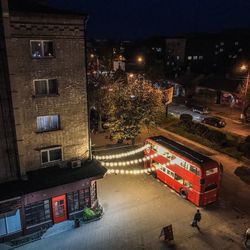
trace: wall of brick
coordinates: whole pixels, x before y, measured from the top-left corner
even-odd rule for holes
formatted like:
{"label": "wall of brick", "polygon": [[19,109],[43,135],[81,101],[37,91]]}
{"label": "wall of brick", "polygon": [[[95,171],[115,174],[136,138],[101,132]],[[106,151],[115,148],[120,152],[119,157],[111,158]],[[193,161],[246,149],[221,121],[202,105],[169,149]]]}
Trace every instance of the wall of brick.
{"label": "wall of brick", "polygon": [[[63,17],[59,15],[49,15],[23,16],[15,13],[11,17],[11,42],[8,57],[10,64],[10,77],[12,93],[12,98],[14,109],[20,166],[22,174],[30,170],[41,168],[40,149],[57,145],[61,145],[63,150],[63,159],[68,160],[79,158],[87,158],[89,153],[88,135],[87,97],[86,90],[85,63],[84,32],[84,21],[83,17]],[[31,59],[30,40],[54,40],[55,57],[49,58]],[[58,81],[59,96],[35,97],[34,79],[47,79],[55,77]],[[49,115],[55,114],[60,115],[61,125],[61,130],[48,132],[38,133],[36,127],[36,116]]]}

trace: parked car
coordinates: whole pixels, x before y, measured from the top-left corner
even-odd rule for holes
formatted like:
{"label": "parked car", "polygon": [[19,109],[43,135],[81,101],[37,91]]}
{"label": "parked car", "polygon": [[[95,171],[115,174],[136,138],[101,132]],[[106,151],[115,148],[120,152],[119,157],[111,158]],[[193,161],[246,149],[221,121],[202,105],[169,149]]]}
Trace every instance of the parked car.
{"label": "parked car", "polygon": [[207,107],[206,107],[199,105],[195,105],[192,107],[192,111],[197,113],[204,114],[208,114],[208,110]]}
{"label": "parked car", "polygon": [[205,117],[201,122],[205,124],[211,125],[217,127],[221,128],[226,126],[226,123],[224,119],[219,117]]}

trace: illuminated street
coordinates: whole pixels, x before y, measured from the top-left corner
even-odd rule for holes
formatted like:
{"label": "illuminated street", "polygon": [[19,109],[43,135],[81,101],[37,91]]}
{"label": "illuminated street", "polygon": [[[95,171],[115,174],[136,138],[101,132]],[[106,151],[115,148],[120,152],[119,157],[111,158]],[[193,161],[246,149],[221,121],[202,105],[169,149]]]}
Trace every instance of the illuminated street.
{"label": "illuminated street", "polygon": [[189,202],[180,198],[177,194],[149,175],[130,176],[112,175],[106,177],[98,183],[99,189],[100,201],[104,208],[104,215],[101,220],[88,224],[84,224],[80,228],[71,230],[27,245],[17,249],[45,249],[49,250],[68,249],[103,249],[107,250],[114,249],[166,249],[165,243],[158,238],[162,227],[168,224],[172,224],[174,232],[175,242],[177,249],[242,249],[242,236],[247,220],[245,215],[233,210],[231,206],[221,206],[223,207],[212,206],[207,209],[201,209],[202,219],[200,225],[203,233],[199,233],[196,228],[190,227],[190,223],[196,210],[195,206]]}
{"label": "illuminated street", "polygon": [[[243,249],[242,241],[245,228],[250,221],[249,213],[250,209],[250,194],[249,185],[241,181],[233,172],[241,163],[234,160],[232,158],[221,155],[210,149],[196,145],[192,141],[192,146],[198,150],[209,155],[223,163],[224,167],[224,171],[221,194],[220,198],[218,202],[209,206],[205,209],[201,209],[202,217],[200,225],[202,233],[199,233],[196,228],[189,227],[196,209],[192,203],[182,199],[176,193],[161,182],[147,174],[137,175],[108,175],[102,180],[98,182],[98,193],[101,203],[104,208],[104,215],[101,220],[88,224],[84,224],[79,228],[70,230],[57,235],[40,240],[25,246],[17,249],[44,249],[45,245],[47,249],[131,249],[166,249],[166,245],[163,240],[158,238],[162,227],[172,223],[173,227],[175,240],[174,242],[177,249],[225,249]],[[116,150],[106,151],[106,154],[113,154]],[[160,133],[171,137],[172,135],[161,131]],[[108,142],[104,140],[105,135],[101,134],[103,143]],[[95,139],[101,140],[100,135],[97,135]],[[182,143],[188,144],[187,140]],[[133,169],[136,167],[126,167]],[[234,191],[232,196],[232,186]]]}

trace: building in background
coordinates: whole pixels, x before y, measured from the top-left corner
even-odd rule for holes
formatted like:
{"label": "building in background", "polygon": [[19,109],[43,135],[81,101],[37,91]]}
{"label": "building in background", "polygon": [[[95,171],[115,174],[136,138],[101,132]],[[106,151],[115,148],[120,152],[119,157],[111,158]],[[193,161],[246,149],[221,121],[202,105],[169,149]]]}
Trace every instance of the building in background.
{"label": "building in background", "polygon": [[80,214],[84,207],[98,207],[96,180],[103,177],[105,169],[96,162],[90,160],[90,149],[85,60],[85,15],[54,9],[48,6],[39,4],[35,1],[28,0],[22,1],[22,6],[18,0],[1,0],[0,31],[0,47],[1,51],[0,66],[0,140],[0,239],[4,240],[22,234],[26,234],[68,219]]}

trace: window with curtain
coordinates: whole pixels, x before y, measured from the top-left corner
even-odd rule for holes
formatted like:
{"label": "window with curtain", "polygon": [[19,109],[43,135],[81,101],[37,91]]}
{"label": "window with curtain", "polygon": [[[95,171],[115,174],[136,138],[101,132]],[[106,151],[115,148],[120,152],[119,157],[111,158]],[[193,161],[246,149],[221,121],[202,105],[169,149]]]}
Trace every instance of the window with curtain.
{"label": "window with curtain", "polygon": [[48,116],[38,116],[37,119],[37,132],[43,132],[56,130],[60,129],[60,119],[59,115],[50,115]]}
{"label": "window with curtain", "polygon": [[57,95],[58,93],[58,84],[56,79],[37,79],[39,80],[34,80],[35,90],[35,95],[39,96],[42,95]]}

